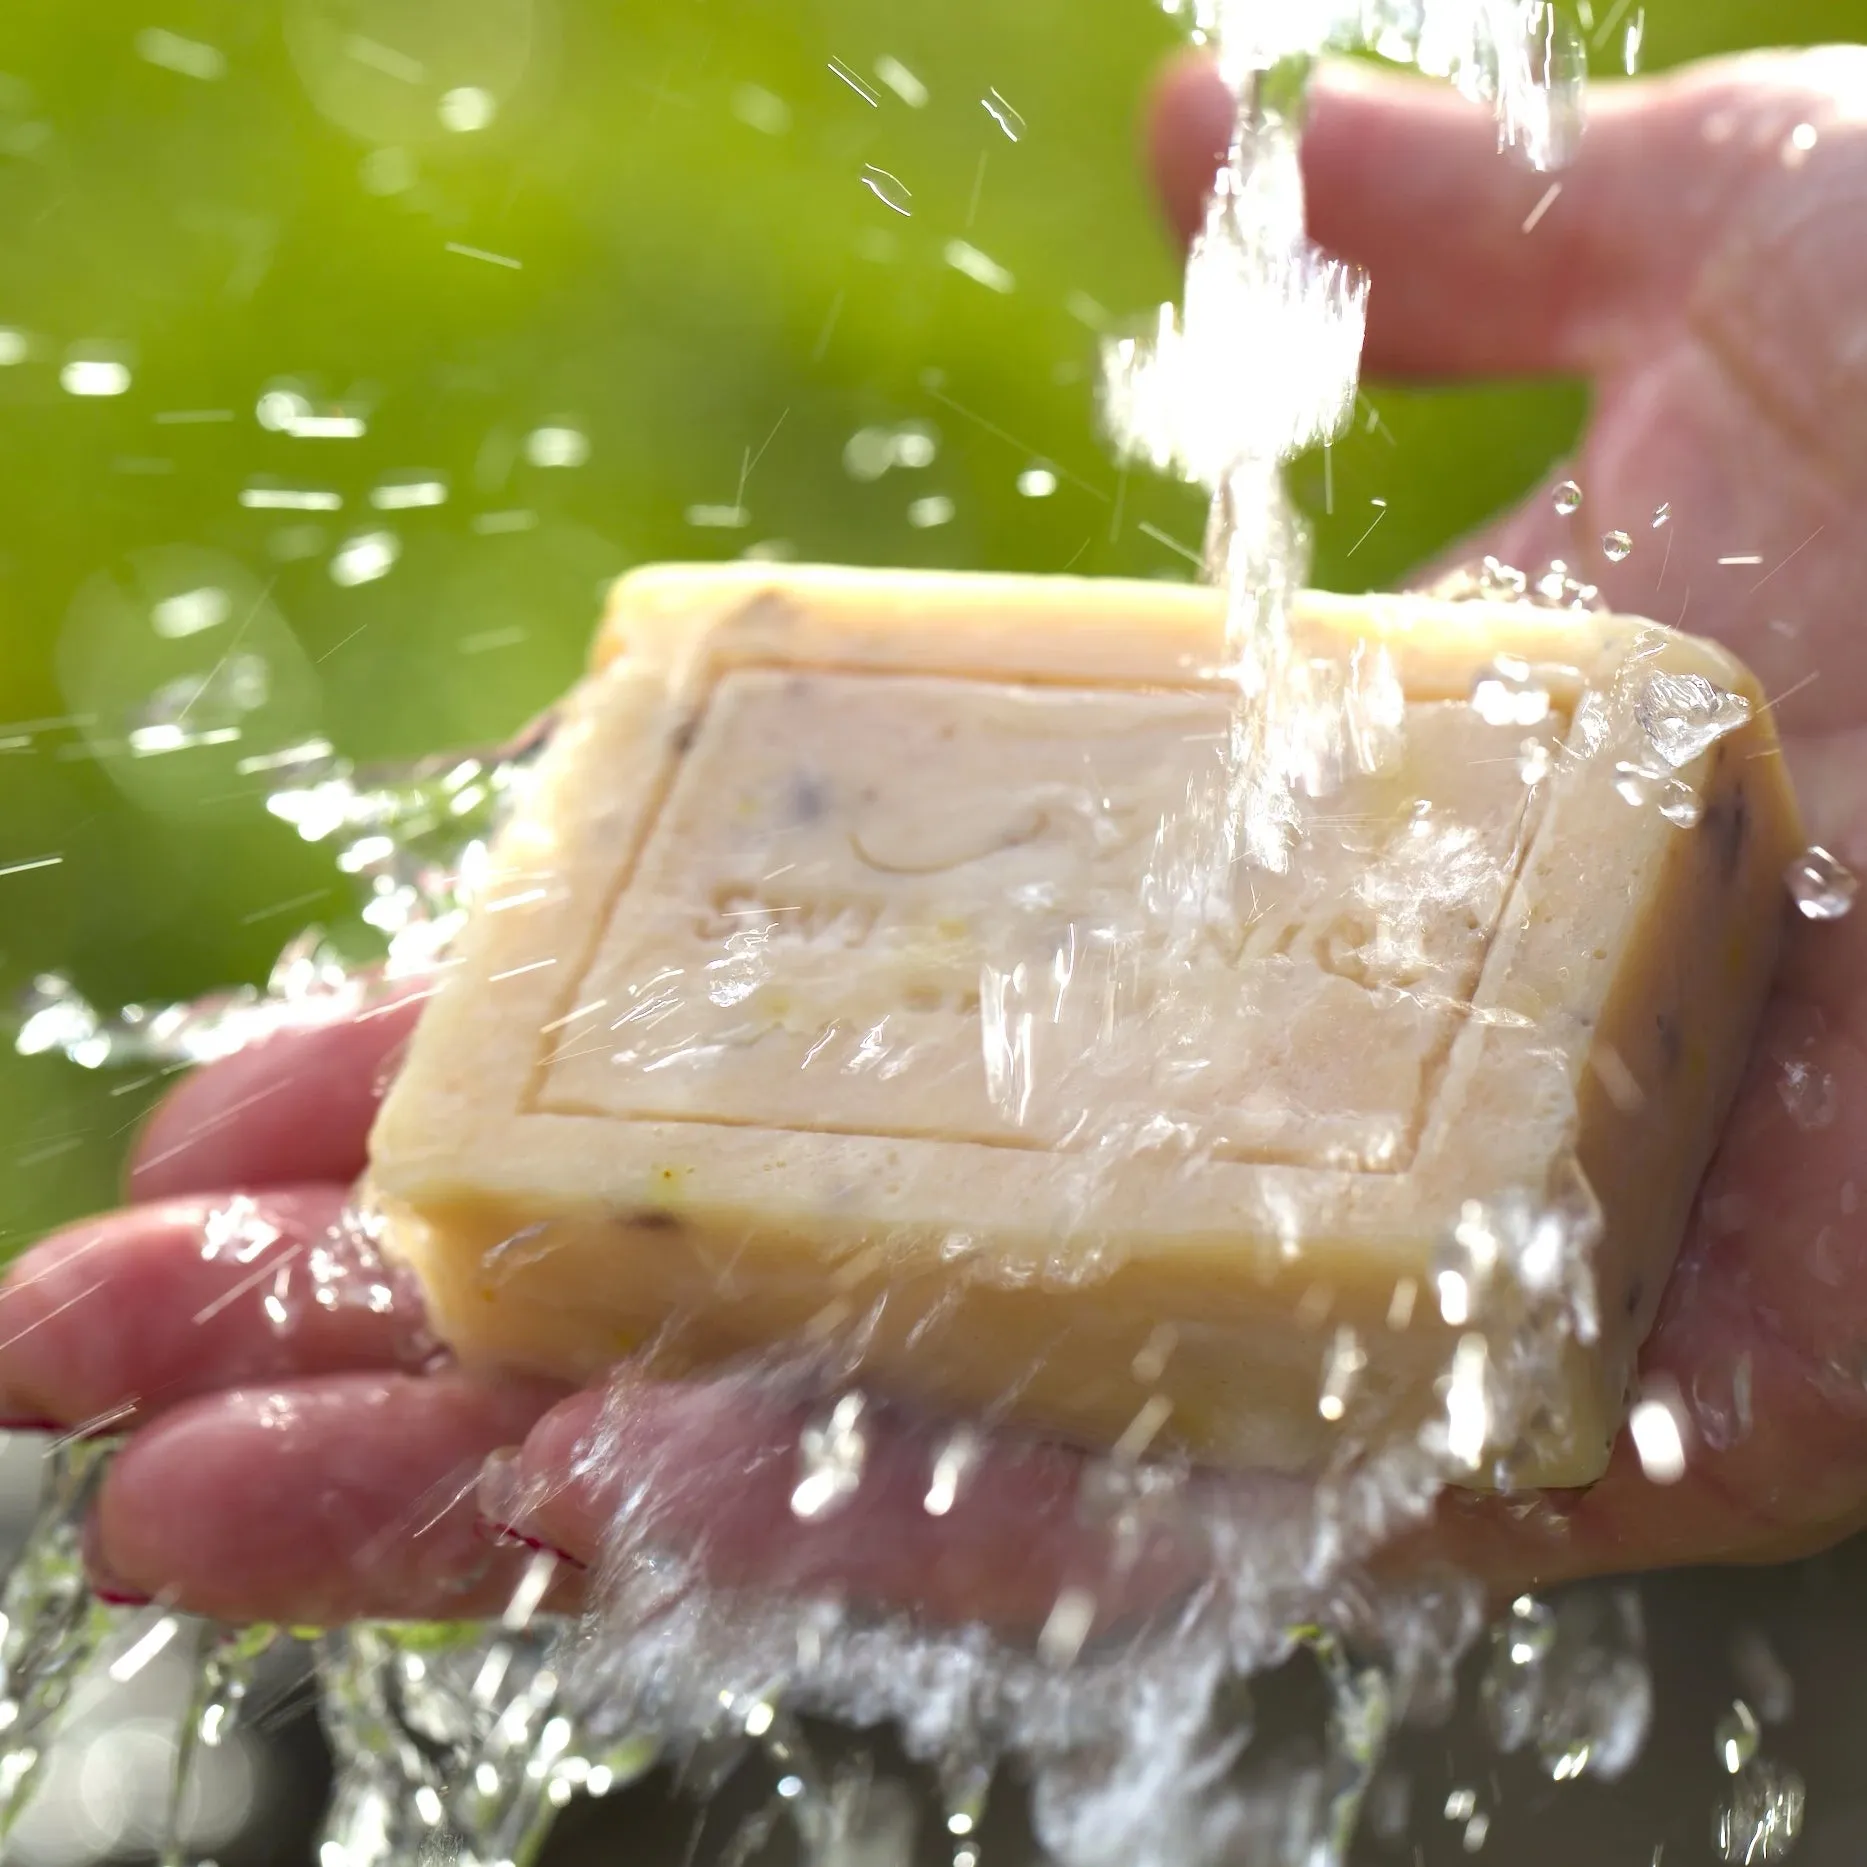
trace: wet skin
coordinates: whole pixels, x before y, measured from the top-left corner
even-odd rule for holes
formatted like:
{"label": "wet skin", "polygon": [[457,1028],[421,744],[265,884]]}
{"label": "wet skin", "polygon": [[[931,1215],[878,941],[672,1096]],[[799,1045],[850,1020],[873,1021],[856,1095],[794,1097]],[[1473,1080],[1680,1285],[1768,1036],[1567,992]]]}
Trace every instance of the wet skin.
{"label": "wet skin", "polygon": [[[141,1138],[125,1209],[59,1234],[22,1257],[0,1293],[0,1392],[9,1418],[129,1430],[93,1522],[93,1568],[111,1589],[234,1619],[469,1615],[503,1601],[529,1555],[488,1528],[523,1515],[523,1534],[584,1563],[596,1556],[616,1498],[650,1468],[678,1470],[660,1531],[703,1550],[717,1578],[817,1586],[1020,1630],[1040,1622],[1085,1555],[1074,1519],[1075,1455],[1054,1447],[1008,1447],[978,1470],[945,1517],[923,1510],[933,1429],[882,1421],[856,1500],[818,1523],[791,1513],[799,1417],[725,1385],[626,1390],[602,1471],[580,1472],[576,1452],[605,1403],[602,1395],[466,1376],[436,1357],[410,1288],[338,1250],[317,1299],[316,1252],[362,1167],[371,1113],[420,1007],[413,1000],[280,1037],[185,1082]],[[1323,85],[1305,150],[1315,236],[1372,271],[1371,374],[1449,379],[1564,371],[1593,381],[1594,411],[1578,455],[1552,473],[1587,489],[1582,511],[1564,517],[1546,488],[1465,549],[1536,570],[1560,556],[1619,606],[1722,639],[1770,686],[1812,835],[1842,856],[1867,864],[1867,523],[1867,48],[1725,63],[1598,94],[1582,156],[1530,233],[1522,230],[1549,182],[1497,157],[1490,118],[1429,85],[1336,72]],[[1446,1504],[1429,1540],[1506,1588],[1599,1571],[1792,1557],[1867,1526],[1867,1232],[1850,1175],[1867,1185],[1867,910],[1832,926],[1795,925],[1751,1071],[1706,1184],[1643,1366],[1687,1396],[1697,1421],[1684,1480],[1656,1487],[1624,1441],[1601,1484],[1563,1499]],[[1207,69],[1189,62],[1157,87],[1147,139],[1169,217],[1189,233],[1230,123],[1227,99]],[[204,1225],[236,1192],[251,1196],[241,1240],[204,1256]],[[1609,528],[1635,536],[1631,558],[1611,564],[1599,542]],[[1131,1584],[1143,1595],[1173,1578],[1167,1551]]]}

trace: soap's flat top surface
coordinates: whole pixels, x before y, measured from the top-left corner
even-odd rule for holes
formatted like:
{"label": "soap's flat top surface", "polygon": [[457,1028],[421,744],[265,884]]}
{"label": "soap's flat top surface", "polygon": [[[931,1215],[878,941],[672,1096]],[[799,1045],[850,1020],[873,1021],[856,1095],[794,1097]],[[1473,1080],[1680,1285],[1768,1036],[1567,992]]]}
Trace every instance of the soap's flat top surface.
{"label": "soap's flat top surface", "polygon": [[1217,595],[1149,585],[740,566],[639,571],[619,586],[594,662],[491,856],[486,890],[376,1124],[371,1183],[444,1337],[464,1360],[586,1380],[638,1348],[673,1374],[784,1344],[847,1349],[885,1390],[1112,1446],[1144,1416],[1201,1459],[1302,1472],[1390,1422],[1407,1435],[1447,1410],[1436,1384],[1469,1322],[1505,1341],[1523,1315],[1569,1304],[1535,1473],[1552,1485],[1596,1478],[1768,980],[1797,825],[1757,683],[1722,651],[1629,618],[1409,599],[1304,597],[1292,619],[1308,679],[1357,700],[1337,739],[1304,744],[1321,766],[1352,749],[1346,781],[1304,799],[1287,874],[1229,861],[1236,695]]}
{"label": "soap's flat top surface", "polygon": [[1524,776],[1545,769],[1568,721],[1492,724],[1463,702],[1410,703],[1397,760],[1304,807],[1301,855],[1289,874],[1235,871],[1224,898],[1186,913],[1222,804],[1228,705],[1219,694],[805,666],[726,668],[707,688],[587,967],[564,1002],[606,1009],[541,1044],[535,1111],[1058,1149],[1095,1145],[1121,1124],[1179,1122],[1208,1158],[1394,1173],[1408,1166],[1541,808],[1542,790]]}
{"label": "soap's flat top surface", "polygon": [[[1689,872],[1736,876],[1745,818],[1711,802],[1709,758],[1660,777],[1708,812],[1697,833],[1629,800],[1621,773],[1657,756],[1637,717],[1654,669],[1759,698],[1749,674],[1719,650],[1629,618],[1413,599],[1305,596],[1292,620],[1313,668],[1352,668],[1391,704],[1374,772],[1308,801],[1289,874],[1244,869],[1209,887],[1236,690],[1225,677],[1224,607],[1210,590],[1072,580],[905,574],[749,565],[647,569],[625,579],[533,792],[499,840],[488,894],[376,1127],[373,1171],[390,1194],[429,1201],[699,1203],[775,1226],[874,1228],[891,1239],[984,1236],[1019,1262],[1074,1219],[1062,1206],[1089,1188],[1096,1228],[1150,1254],[1232,1234],[1376,1237],[1421,1256],[1466,1200],[1542,1184],[1573,1139],[1603,1008],[1650,954],[1659,990],[1698,934],[1667,908]],[[1742,762],[1769,750],[1761,715],[1723,750]]]}

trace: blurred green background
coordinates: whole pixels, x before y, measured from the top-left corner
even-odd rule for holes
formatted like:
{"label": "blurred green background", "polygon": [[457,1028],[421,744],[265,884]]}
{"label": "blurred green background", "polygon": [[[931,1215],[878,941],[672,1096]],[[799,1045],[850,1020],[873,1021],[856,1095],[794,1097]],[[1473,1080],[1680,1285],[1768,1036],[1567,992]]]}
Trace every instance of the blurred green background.
{"label": "blurred green background", "polygon": [[[58,967],[98,1002],[165,998],[264,973],[292,933],[347,906],[329,857],[266,816],[248,759],[319,732],[356,757],[399,757],[505,734],[573,678],[606,580],[642,560],[740,555],[1183,577],[1203,519],[1195,493],[1114,471],[1093,420],[1095,332],[1174,293],[1178,271],[1135,162],[1141,90],[1177,27],[1140,0],[90,0],[7,0],[0,12],[0,993]],[[1530,484],[1573,435],[1584,397],[1565,384],[1435,393],[1375,390],[1334,460],[1334,513],[1318,513],[1320,582],[1380,586]],[[158,1085],[7,1056],[0,1064],[0,1251],[109,1198],[123,1141]],[[1627,23],[1644,10],[1648,69],[1737,46],[1857,36],[1861,0],[1592,0],[1599,71],[1618,70]],[[1298,485],[1314,507],[1323,481],[1310,462]]]}

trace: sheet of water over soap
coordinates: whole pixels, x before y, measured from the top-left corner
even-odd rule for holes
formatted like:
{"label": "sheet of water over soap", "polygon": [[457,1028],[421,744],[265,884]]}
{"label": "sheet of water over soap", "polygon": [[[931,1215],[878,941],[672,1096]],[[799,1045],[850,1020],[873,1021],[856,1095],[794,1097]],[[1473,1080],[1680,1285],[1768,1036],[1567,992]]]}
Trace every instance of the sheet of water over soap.
{"label": "sheet of water over soap", "polygon": [[[223,967],[267,982],[187,999],[186,938],[166,974],[84,966],[42,941],[17,1040],[143,1099],[173,1072],[372,1004],[377,980],[443,980],[608,580],[649,554],[979,563],[1040,535],[1032,566],[1204,578],[1225,594],[1225,655],[1194,694],[957,693],[829,671],[797,691],[754,669],[718,693],[588,990],[625,1014],[598,1053],[560,1044],[546,1093],[634,1117],[768,1120],[803,1071],[817,1128],[1061,1152],[1078,1214],[1138,1151],[1384,1172],[1406,1163],[1567,726],[1529,668],[1493,668],[1469,701],[1409,706],[1391,667],[1303,653],[1290,624],[1312,557],[1291,463],[1390,443],[1357,380],[1369,282],[1309,242],[1298,152],[1308,62],[1353,47],[1412,65],[1495,111],[1501,154],[1559,185],[1583,128],[1586,49],[1632,68],[1647,9],[1487,0],[1182,0],[1170,22],[1214,51],[1238,102],[1237,131],[1180,288],[1158,305],[1143,264],[1100,264],[1105,184],[1072,190],[1107,119],[1060,127],[1051,65],[1081,53],[1124,100],[1164,34],[1099,52],[1081,20],[1034,8],[1022,84],[899,19],[660,24],[613,44],[572,6],[477,0],[446,10],[288,0],[273,44],[231,14],[151,23],[107,6],[76,61],[147,130],[128,151],[83,116],[56,68],[0,77],[0,130],[45,271],[147,277],[221,333],[267,329],[224,374],[180,353],[155,310],[0,307],[0,388],[87,427],[69,457],[113,490],[82,513],[126,547],[58,592],[57,678],[0,740],[82,778],[132,825],[95,863],[131,921],[159,865],[255,867]],[[1519,1796],[1635,1769],[1654,1714],[1649,1622],[1631,1588],[1519,1600],[1493,1625],[1468,1577],[1379,1583],[1373,1562],[1525,1418],[1577,1321],[1564,1296],[1522,1322],[1511,1392],[1481,1352],[1448,1359],[1433,1425],[1317,1481],[1202,1474],[1151,1452],[1155,1415],[1074,1481],[1087,1559],[1021,1633],[941,1627],[816,1590],[722,1589],[662,1527],[687,1473],[651,1471],[612,1526],[579,1623],[549,1611],[558,1558],[539,1550],[495,1623],[336,1629],[313,1644],[100,1604],[84,1586],[80,1534],[111,1446],[62,1441],[2,1609],[0,1804],[25,1860],[63,1867],[174,1834],[179,1859],[227,1849],[267,1808],[255,1732],[316,1673],[338,1774],[318,1856],[326,1867],[415,1859],[531,1861],[572,1799],[619,1796],[665,1758],[715,1820],[668,1856],[880,1867],[945,1856],[957,1867],[1346,1860],[1351,1844],[1483,1851]],[[1776,1859],[1803,1827],[1803,1784],[1781,1744],[1795,1682],[1764,1632],[1740,1629],[1692,1814],[1726,1859]],[[862,1501],[891,1413],[844,1355],[860,1332],[733,1369],[746,1398],[797,1402],[791,1515],[830,1530]],[[403,1300],[373,1215],[361,1205],[308,1261],[256,1291],[272,1327]],[[1004,1430],[974,1418],[915,1424],[928,1524],[959,1514]],[[1664,694],[1628,802],[1678,810],[1674,772],[1733,696]],[[1486,1745],[1443,1766],[1404,1729],[1448,1708],[1463,1661],[1477,1668]],[[1585,610],[1596,595],[1563,564],[1475,570],[1466,595]],[[23,885],[87,866],[75,806],[0,868]],[[244,1266],[277,1242],[238,1198],[205,1225],[202,1256]],[[1790,884],[1811,919],[1846,913],[1853,878],[1816,850]],[[343,269],[372,247],[397,255],[369,295],[393,305],[362,344]],[[1329,1335],[1315,1375],[1323,1419],[1354,1393],[1358,1347]],[[727,204],[702,251],[668,177],[687,167]],[[759,372],[788,343],[837,386],[774,397]],[[587,130],[526,157],[585,65]],[[21,1161],[101,1155],[101,1142],[39,1122]],[[71,190],[102,202],[92,240],[56,244]],[[1005,412],[1021,378],[1052,384],[1040,433]],[[205,184],[177,124],[240,156]],[[611,200],[560,188],[613,144]],[[171,487],[209,485],[212,517],[168,520]],[[1133,1589],[1163,1548],[1191,1556],[1164,1591]],[[252,122],[271,114],[312,124],[307,155]],[[1353,530],[1375,536],[1400,485],[1382,479]],[[1680,1450],[1664,1406],[1646,1421],[1657,1469]],[[562,363],[522,358],[497,334],[522,325]],[[620,360],[602,344],[626,305],[642,334]],[[946,758],[964,780],[934,795],[915,774]],[[622,1392],[589,1457],[627,1433]],[[281,862],[240,812],[300,845]],[[172,163],[178,208],[142,212]]]}
{"label": "sheet of water over soap", "polygon": [[[569,1042],[547,1069],[546,1104],[629,1116],[785,1124],[803,1071],[812,1129],[1083,1150],[1075,1211],[1093,1224],[1098,1178],[1170,1134],[1189,1155],[1394,1168],[1417,1142],[1419,1112],[1520,856],[1534,741],[1466,706],[1407,709],[1392,668],[1332,665],[1296,648],[1289,609],[1306,573],[1304,529],[1282,485],[1290,456],[1338,436],[1353,409],[1367,285],[1308,244],[1297,158],[1302,79],[1280,99],[1275,80],[1366,19],[1269,20],[1265,8],[1200,15],[1239,100],[1237,135],[1188,266],[1183,308],[1104,348],[1104,414],[1123,457],[1204,485],[1212,499],[1202,563],[1226,600],[1225,663],[1212,698],[1098,696],[781,671],[720,681],[577,995],[619,1011],[610,1043]],[[1285,1833],[1324,1858],[1345,1846],[1392,1721],[1411,1699],[1444,1692],[1479,1605],[1458,1582],[1374,1592],[1369,1611],[1398,1667],[1353,1656],[1324,1604],[1364,1559],[1411,1521],[1493,1426],[1482,1337],[1447,1368],[1448,1423],[1346,1461],[1320,1480],[1204,1480],[1147,1454],[1162,1416],[1145,1405],[1112,1459],[1082,1468],[1083,1571],[1067,1575],[1034,1640],[953,1638],[826,1597],[801,1644],[797,1601],[720,1591],[657,1534],[677,1473],[650,1474],[611,1539],[605,1646],[590,1657],[606,1703],[682,1729],[769,1728],[779,1706],[894,1723],[946,1780],[958,1859],[975,1860],[978,1790],[991,1759],[1012,1753],[1033,1773],[1039,1835],[1065,1861],[1221,1859]],[[1563,160],[1579,106],[1562,57],[1532,81],[1519,39],[1486,43],[1491,19],[1472,17],[1452,45],[1410,44],[1498,105],[1504,140],[1541,167]],[[1224,1684],[1308,1651],[1333,1705],[1314,1762],[1266,1771],[1214,1704]],[[860,1507],[877,1402],[852,1384],[806,1427],[792,1510],[807,1523]],[[982,1453],[972,1427],[931,1446],[930,1514],[960,1511]],[[1199,1549],[1184,1586],[1134,1608],[1128,1583],[1161,1549]],[[800,1343],[797,1364],[747,1368],[747,1394],[792,1378],[819,1389],[839,1346]],[[1324,1418],[1340,1414],[1358,1367],[1352,1333],[1317,1379]],[[1358,1043],[1340,1041],[1351,1003],[1385,1021]],[[1559,1305],[1524,1326],[1566,1340],[1575,1322]],[[1555,1363],[1548,1347],[1518,1362],[1521,1386]],[[1451,773],[1462,794],[1434,797],[1427,770]]]}

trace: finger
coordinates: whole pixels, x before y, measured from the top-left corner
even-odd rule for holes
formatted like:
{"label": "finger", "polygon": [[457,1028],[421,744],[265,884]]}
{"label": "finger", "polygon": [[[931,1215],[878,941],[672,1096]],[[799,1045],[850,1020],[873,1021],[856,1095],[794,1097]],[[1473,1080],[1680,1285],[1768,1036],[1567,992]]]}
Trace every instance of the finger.
{"label": "finger", "polygon": [[534,1383],[489,1384],[459,1374],[425,1378],[386,1373],[250,1388],[192,1401],[139,1432],[119,1455],[104,1485],[93,1526],[93,1573],[113,1596],[153,1596],[185,1612],[226,1620],[328,1626],[359,1618],[464,1620],[504,1607],[528,1559],[524,1552],[494,1547],[476,1528],[474,1482],[488,1453],[519,1441],[563,1390]]}
{"label": "finger", "polygon": [[342,1188],[275,1190],[255,1198],[196,1198],[118,1212],[59,1233],[21,1256],[0,1285],[0,1416],[18,1423],[44,1421],[67,1427],[147,1417],[192,1396],[248,1382],[284,1381],[340,1371],[422,1367],[437,1352],[412,1278],[383,1262],[360,1228],[345,1222]]}
{"label": "finger", "polygon": [[1237,122],[1238,108],[1209,55],[1187,55],[1170,63],[1155,87],[1145,122],[1149,164],[1168,223],[1182,244],[1189,244],[1201,229],[1218,172],[1225,162]]}
{"label": "finger", "polygon": [[747,1382],[726,1379],[690,1387],[624,1381],[607,1394],[588,1392],[555,1409],[528,1438],[519,1461],[490,1478],[481,1502],[491,1516],[513,1519],[593,1565],[610,1551],[673,1552],[695,1558],[710,1583],[798,1594],[833,1592],[872,1606],[907,1609],[944,1624],[979,1622],[1025,1636],[1041,1628],[1066,1589],[1084,1589],[1097,1605],[1096,1628],[1105,1630],[1159,1607],[1198,1577],[1192,1550],[1162,1531],[1127,1549],[1082,1510],[1083,1458],[1064,1447],[983,1437],[967,1446],[946,1429],[914,1426],[888,1415],[865,1415],[859,1473],[842,1496],[830,1466],[812,1464],[799,1450],[811,1414],[761,1399]]}
{"label": "finger", "polygon": [[[1590,97],[1587,131],[1575,161],[1560,173],[1542,174],[1499,151],[1495,116],[1436,81],[1387,75],[1356,64],[1332,65],[1317,77],[1303,144],[1311,233],[1323,247],[1368,269],[1373,280],[1366,362],[1372,372],[1399,376],[1602,372],[1661,308],[1672,308],[1703,255],[1709,232],[1759,163],[1750,141],[1710,142],[1704,128],[1742,90],[1750,116],[1758,105],[1753,72],[1734,62],[1662,80],[1597,88]],[[1157,91],[1149,128],[1154,170],[1171,221],[1184,236],[1199,226],[1216,164],[1230,134],[1231,103],[1209,61],[1188,59],[1172,68]],[[1798,105],[1779,85],[1773,93],[1787,133]]]}
{"label": "finger", "polygon": [[1643,1460],[1631,1430],[1623,1433],[1604,1478],[1581,1494],[1510,1501],[1448,1492],[1429,1538],[1413,1539],[1397,1560],[1429,1543],[1431,1555],[1482,1577],[1505,1596],[1574,1579],[1687,1565],[1780,1563],[1815,1554],[1867,1526],[1862,1479],[1867,1427],[1856,1388],[1854,1397],[1759,1325],[1730,1288],[1713,1278],[1694,1294],[1692,1315],[1656,1337],[1645,1360],[1647,1394],[1663,1393],[1679,1427],[1685,1470]]}
{"label": "finger", "polygon": [[398,1057],[434,987],[403,986],[393,996],[345,1011],[328,1023],[296,1027],[268,1038],[191,1076],[158,1108],[136,1145],[129,1177],[130,1197],[141,1202],[213,1190],[250,1191],[276,1185],[353,1181],[363,1168],[368,1133]]}
{"label": "finger", "polygon": [[[1641,1365],[1646,1394],[1675,1412],[1684,1471],[1644,1465],[1630,1432],[1601,1484],[1557,1510],[1517,1512],[1462,1504],[1447,1513],[1455,1551],[1494,1576],[1523,1585],[1580,1574],[1698,1562],[1785,1560],[1827,1546],[1867,1521],[1867,1241],[1858,1111],[1867,1095],[1867,1049],[1846,1022],[1786,996],[1771,1006],[1748,1080],[1727,1128]],[[1823,961],[1800,949],[1835,944],[1813,940],[1793,946],[1786,976],[1795,980]]]}

